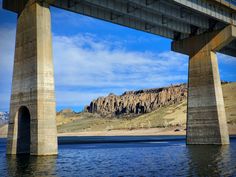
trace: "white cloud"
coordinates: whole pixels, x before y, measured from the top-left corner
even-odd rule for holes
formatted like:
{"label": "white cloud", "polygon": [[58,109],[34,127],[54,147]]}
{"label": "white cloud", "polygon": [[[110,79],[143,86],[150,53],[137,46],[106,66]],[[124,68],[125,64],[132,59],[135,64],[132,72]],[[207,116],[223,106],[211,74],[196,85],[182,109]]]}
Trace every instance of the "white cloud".
{"label": "white cloud", "polygon": [[88,35],[79,35],[70,37],[60,36],[54,36],[54,59],[56,71],[56,77],[61,78],[57,85],[79,86],[92,87],[116,86],[125,87],[151,87],[165,85],[171,80],[175,82],[180,80],[185,81],[184,76],[178,73],[182,72],[186,73],[187,67],[187,61],[185,56],[172,52],[155,53],[127,51],[125,48],[116,48],[111,41],[101,41],[96,37]]}
{"label": "white cloud", "polygon": [[[53,42],[54,57],[57,94],[58,103],[72,105],[81,103],[82,104],[87,104],[93,99],[99,96],[113,92],[119,94],[126,90],[131,90],[135,89],[159,87],[175,83],[186,82],[187,78],[187,57],[183,55],[172,52],[167,52],[157,53],[147,52],[129,51],[126,49],[116,45],[118,41],[112,41],[100,38],[94,35],[88,34],[83,35],[69,36],[58,36],[54,35]],[[77,89],[77,91],[70,91],[70,88]]]}

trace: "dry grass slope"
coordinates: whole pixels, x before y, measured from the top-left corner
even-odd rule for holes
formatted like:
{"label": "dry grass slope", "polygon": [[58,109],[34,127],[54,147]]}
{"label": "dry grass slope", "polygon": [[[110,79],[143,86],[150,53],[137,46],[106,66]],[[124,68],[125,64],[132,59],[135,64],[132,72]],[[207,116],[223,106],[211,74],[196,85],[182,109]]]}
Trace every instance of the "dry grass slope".
{"label": "dry grass slope", "polygon": [[[65,123],[61,123],[59,120],[58,132],[62,133],[65,132],[79,132],[96,131],[100,131],[123,130],[144,129],[153,128],[174,127],[181,126],[185,129],[186,119],[186,113],[187,103],[185,99],[182,103],[160,108],[150,113],[144,114],[135,118],[131,119],[129,118],[125,119],[119,119],[115,118],[111,119],[104,119],[96,115],[89,113],[81,113],[72,118],[62,118],[63,120],[67,119]],[[230,83],[222,85],[223,89],[224,96],[227,118],[228,122],[232,128],[232,126],[236,127],[236,83]]]}

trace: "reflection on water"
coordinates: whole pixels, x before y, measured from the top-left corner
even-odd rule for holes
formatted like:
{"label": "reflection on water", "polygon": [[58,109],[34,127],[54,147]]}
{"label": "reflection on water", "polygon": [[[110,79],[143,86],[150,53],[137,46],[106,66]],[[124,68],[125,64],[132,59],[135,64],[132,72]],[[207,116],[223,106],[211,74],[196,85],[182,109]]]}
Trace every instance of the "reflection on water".
{"label": "reflection on water", "polygon": [[184,140],[153,142],[116,143],[80,144],[69,144],[59,145],[59,156],[45,156],[39,157],[26,155],[12,156],[5,156],[6,147],[5,149],[6,143],[0,139],[0,177],[49,177],[53,176],[66,177],[103,177],[130,176],[134,177],[138,176],[153,177],[159,176],[163,177],[168,176],[194,176],[198,177],[215,176],[236,176],[236,139],[231,139],[231,144],[228,146],[212,146],[208,145],[200,146],[186,146]]}
{"label": "reflection on water", "polygon": [[201,145],[189,145],[187,147],[189,155],[189,175],[194,176],[229,176],[233,174],[233,170],[236,166],[233,166],[236,164],[232,164],[233,160],[231,164],[230,151],[230,146],[227,145],[223,146],[202,145]]}
{"label": "reflection on water", "polygon": [[15,176],[34,177],[54,176],[56,176],[55,166],[57,157],[55,156],[49,156],[41,157],[26,155],[19,155],[15,156],[6,156],[7,164],[7,176]]}

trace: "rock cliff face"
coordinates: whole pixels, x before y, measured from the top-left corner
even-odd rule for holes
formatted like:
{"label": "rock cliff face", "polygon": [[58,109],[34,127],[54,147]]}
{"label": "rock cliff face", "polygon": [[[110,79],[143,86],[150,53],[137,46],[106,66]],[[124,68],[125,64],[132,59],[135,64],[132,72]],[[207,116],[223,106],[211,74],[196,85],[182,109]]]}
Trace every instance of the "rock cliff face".
{"label": "rock cliff face", "polygon": [[90,105],[85,107],[84,112],[97,113],[104,117],[125,116],[129,117],[145,113],[150,112],[160,107],[173,104],[178,103],[187,98],[187,87],[184,83],[180,85],[177,85],[164,88],[148,89],[144,90],[132,91],[124,92],[122,95],[118,96],[114,94],[110,94],[105,97],[100,97],[90,103]]}

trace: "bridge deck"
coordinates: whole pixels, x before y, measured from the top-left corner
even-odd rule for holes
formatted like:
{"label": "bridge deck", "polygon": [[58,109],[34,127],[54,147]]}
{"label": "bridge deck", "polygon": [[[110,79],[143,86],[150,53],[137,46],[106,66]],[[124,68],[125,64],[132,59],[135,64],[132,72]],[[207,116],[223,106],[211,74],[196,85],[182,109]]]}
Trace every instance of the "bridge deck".
{"label": "bridge deck", "polygon": [[[174,40],[178,40],[206,32],[216,30],[224,27],[230,24],[232,25],[236,25],[236,11],[235,0],[157,0],[47,0],[50,5],[55,7],[60,8],[77,13],[93,17],[107,21],[124,26],[169,38]],[[20,11],[28,0],[3,0],[3,8],[16,12]],[[236,56],[236,43],[234,40],[233,42],[219,52],[233,56]]]}

